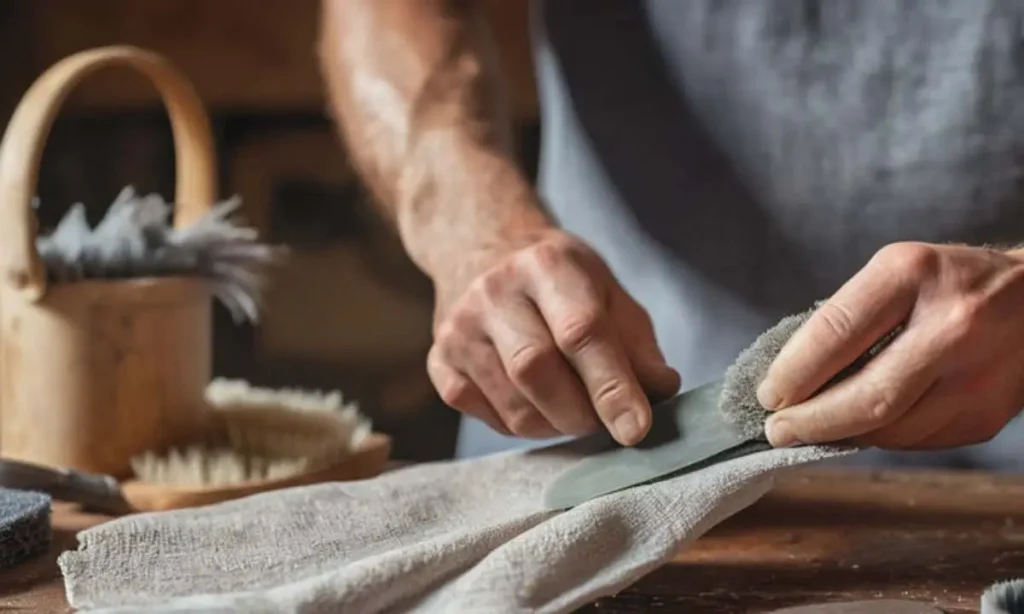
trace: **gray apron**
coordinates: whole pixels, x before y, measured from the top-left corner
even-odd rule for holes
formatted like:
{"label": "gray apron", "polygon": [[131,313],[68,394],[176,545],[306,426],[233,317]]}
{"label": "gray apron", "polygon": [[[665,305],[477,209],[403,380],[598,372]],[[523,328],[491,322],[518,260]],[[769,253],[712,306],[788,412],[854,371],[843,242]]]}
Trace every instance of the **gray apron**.
{"label": "gray apron", "polygon": [[[625,288],[651,312],[661,346],[689,389],[720,376],[737,354],[778,319],[832,293],[883,246],[899,240],[1015,243],[1024,240],[1021,164],[1024,160],[1024,0],[536,0],[533,17],[542,117],[540,192],[560,224],[601,252]],[[856,463],[958,465],[1007,469],[1024,467],[1024,429],[1016,423],[991,443],[935,454],[863,453]],[[537,444],[498,435],[474,419],[464,419],[457,454],[463,457]]]}

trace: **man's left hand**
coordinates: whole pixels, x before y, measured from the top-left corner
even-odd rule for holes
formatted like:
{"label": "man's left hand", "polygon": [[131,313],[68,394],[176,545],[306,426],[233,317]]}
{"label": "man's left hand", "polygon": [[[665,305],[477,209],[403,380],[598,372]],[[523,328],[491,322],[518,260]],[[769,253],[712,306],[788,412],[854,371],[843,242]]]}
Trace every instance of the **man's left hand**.
{"label": "man's left hand", "polygon": [[[894,449],[939,449],[990,441],[1024,406],[1024,252],[1003,252],[985,248],[917,243],[896,243],[882,249],[796,332],[777,357],[757,393],[762,405],[775,412],[766,425],[769,441],[775,446],[845,441],[861,446]],[[822,386],[900,323],[905,329],[860,371],[817,394]]]}

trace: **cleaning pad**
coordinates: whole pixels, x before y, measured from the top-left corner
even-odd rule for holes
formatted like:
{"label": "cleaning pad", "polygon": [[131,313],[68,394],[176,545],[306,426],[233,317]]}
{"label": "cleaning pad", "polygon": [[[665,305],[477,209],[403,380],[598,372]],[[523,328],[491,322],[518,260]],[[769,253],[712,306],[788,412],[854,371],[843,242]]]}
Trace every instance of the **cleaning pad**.
{"label": "cleaning pad", "polygon": [[47,551],[51,540],[51,500],[48,495],[27,491],[0,488],[0,570],[13,567]]}
{"label": "cleaning pad", "polygon": [[[722,381],[718,407],[726,422],[730,423],[745,439],[764,439],[764,425],[770,413],[762,407],[757,398],[757,389],[774,360],[788,341],[823,302],[819,302],[812,309],[784,318],[774,326],[760,335],[749,347],[742,352],[727,370]],[[900,325],[884,335],[869,349],[825,384],[824,389],[835,384],[856,372],[894,340],[904,328]]]}

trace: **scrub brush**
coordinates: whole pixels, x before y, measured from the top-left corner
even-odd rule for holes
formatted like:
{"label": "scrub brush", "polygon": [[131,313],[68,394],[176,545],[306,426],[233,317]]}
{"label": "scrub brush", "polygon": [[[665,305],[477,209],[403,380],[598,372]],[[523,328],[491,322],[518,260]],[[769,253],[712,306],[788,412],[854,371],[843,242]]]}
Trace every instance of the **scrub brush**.
{"label": "scrub brush", "polygon": [[344,403],[340,394],[297,390],[277,391],[253,387],[244,381],[219,379],[209,383],[206,393],[210,419],[207,433],[196,442],[167,450],[146,452],[131,459],[132,476],[124,482],[110,475],[88,473],[69,468],[58,468],[0,458],[0,485],[19,490],[0,489],[0,564],[5,563],[4,553],[20,557],[23,551],[37,552],[42,544],[40,519],[48,513],[48,500],[38,499],[37,491],[55,499],[77,503],[87,510],[111,515],[185,508],[216,503],[283,488],[324,482],[366,479],[383,472],[390,457],[391,441],[387,435],[371,432],[370,422],[352,403]]}
{"label": "scrub brush", "polygon": [[216,379],[207,387],[206,398],[211,410],[211,431],[205,441],[161,452],[151,451],[131,459],[136,479],[146,483],[179,486],[233,486],[263,481],[286,479],[339,462],[359,449],[371,434],[371,422],[352,404],[344,403],[340,392],[327,393],[292,389],[276,390],[254,387],[241,380]]}

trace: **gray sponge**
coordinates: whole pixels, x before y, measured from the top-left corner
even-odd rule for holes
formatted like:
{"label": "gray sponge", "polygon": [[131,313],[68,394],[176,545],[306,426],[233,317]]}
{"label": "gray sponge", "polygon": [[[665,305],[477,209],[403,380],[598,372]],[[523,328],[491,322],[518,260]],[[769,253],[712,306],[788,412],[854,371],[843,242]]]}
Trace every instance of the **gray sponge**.
{"label": "gray sponge", "polygon": [[[770,329],[761,334],[752,345],[739,354],[736,360],[727,370],[723,379],[718,408],[724,419],[738,429],[746,439],[767,441],[763,425],[771,413],[762,407],[756,396],[757,389],[772,363],[789,339],[811,316],[824,301],[818,301],[814,307],[798,314],[787,316]],[[826,383],[822,390],[853,374],[890,343],[904,329],[901,324],[877,341],[870,349]]]}
{"label": "gray sponge", "polygon": [[47,551],[51,540],[51,498],[48,494],[26,491],[0,488],[0,569],[12,567]]}

